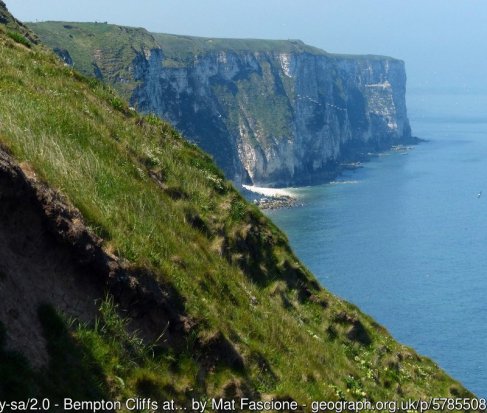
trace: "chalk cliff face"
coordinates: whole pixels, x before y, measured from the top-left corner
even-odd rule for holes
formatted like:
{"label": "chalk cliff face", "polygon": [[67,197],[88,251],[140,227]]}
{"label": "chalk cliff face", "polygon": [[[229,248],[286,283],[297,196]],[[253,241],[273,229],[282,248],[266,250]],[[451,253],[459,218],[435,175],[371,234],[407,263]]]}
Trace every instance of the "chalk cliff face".
{"label": "chalk cliff face", "polygon": [[346,158],[354,159],[359,152],[384,148],[412,138],[406,111],[405,94],[406,77],[403,62],[391,59],[337,57],[307,53],[247,52],[218,51],[196,58],[192,66],[172,68],[164,66],[164,50],[153,50],[146,55],[141,53],[134,61],[134,76],[140,83],[132,95],[132,102],[144,111],[153,111],[172,122],[213,156],[233,180],[263,185],[284,185],[307,182],[327,176],[335,171],[336,163]]}
{"label": "chalk cliff face", "polygon": [[307,182],[334,172],[336,163],[348,156],[352,158],[360,152],[384,148],[411,138],[405,103],[405,88],[406,78],[403,62],[391,59],[343,58],[303,53],[215,52],[196,58],[193,65],[180,68],[164,67],[164,50],[153,50],[147,55],[140,54],[133,62],[135,79],[141,82],[132,95],[132,103],[144,111],[153,111],[169,120],[211,154],[233,180],[263,185],[282,185]]}
{"label": "chalk cliff face", "polygon": [[[239,183],[274,186],[309,183],[331,178],[340,168],[340,163],[361,159],[366,153],[412,141],[405,100],[406,80],[404,62],[389,57],[332,55],[298,41],[274,41],[206,39],[144,33],[151,39],[143,44],[138,40],[132,56],[116,74],[112,69],[115,55],[101,42],[91,50],[93,74],[110,81],[129,97],[132,105],[145,112],[153,112],[170,121],[188,137],[212,155],[228,177]],[[41,30],[41,38],[49,43],[49,37]],[[63,38],[58,34],[56,47],[66,46],[58,41]],[[66,47],[71,54],[76,65],[76,56]]]}

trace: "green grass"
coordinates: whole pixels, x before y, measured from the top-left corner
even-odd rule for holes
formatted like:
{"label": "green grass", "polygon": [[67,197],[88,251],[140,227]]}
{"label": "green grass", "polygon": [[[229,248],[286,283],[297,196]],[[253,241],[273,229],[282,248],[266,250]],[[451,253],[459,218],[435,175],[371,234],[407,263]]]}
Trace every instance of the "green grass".
{"label": "green grass", "polygon": [[[133,74],[130,70],[131,63],[138,53],[144,53],[159,46],[152,35],[144,29],[116,26],[103,23],[89,23],[83,24],[67,23],[45,23],[37,27],[37,23],[32,23],[47,42],[48,38],[50,47],[69,51],[77,70],[88,75],[95,76],[95,67],[103,73],[106,82],[119,84],[119,91],[128,99],[136,84],[133,78]],[[125,81],[120,82],[121,78]]]}
{"label": "green grass", "polygon": [[21,34],[13,31],[7,31],[7,33],[8,37],[9,37],[18,43],[23,45],[29,48],[31,47],[31,42],[25,37]]}
{"label": "green grass", "polygon": [[[27,24],[39,35],[46,44],[53,45],[56,41],[56,36],[63,36],[58,39],[59,44],[64,44],[64,38],[69,37],[73,39],[77,37],[80,42],[88,37],[93,38],[90,42],[103,48],[106,44],[107,39],[121,37],[119,45],[129,40],[137,39],[137,46],[153,47],[155,42],[164,52],[169,59],[186,63],[196,55],[221,51],[247,52],[308,53],[322,55],[337,56],[354,59],[366,57],[368,59],[378,59],[382,60],[387,57],[376,55],[360,55],[332,54],[320,49],[306,44],[300,40],[291,39],[285,40],[272,40],[247,38],[243,39],[202,37],[160,33],[151,33],[141,28],[135,28],[103,23],[62,22],[46,21],[48,22],[32,23]],[[133,37],[129,39],[128,33]]]}
{"label": "green grass", "polygon": [[[154,343],[144,343],[126,329],[127,320],[118,318],[109,299],[102,306],[100,319],[89,324],[65,320],[46,306],[39,311],[51,352],[49,380],[57,394],[76,392],[82,378],[88,384],[84,391],[117,399],[137,393],[158,396],[186,397],[193,393],[217,396],[232,379],[245,382],[249,387],[264,394],[291,397],[301,402],[312,400],[367,397],[377,400],[449,395],[452,388],[464,390],[433,363],[394,341],[386,331],[357,309],[317,287],[313,277],[298,261],[288,246],[286,238],[258,209],[244,201],[213,163],[210,157],[185,141],[172,127],[153,116],[143,117],[135,113],[108,87],[82,76],[64,65],[50,52],[38,45],[29,50],[0,31],[0,143],[9,149],[18,161],[28,165],[50,186],[62,192],[82,213],[90,228],[104,238],[104,248],[128,260],[135,266],[150,269],[160,281],[169,281],[184,299],[185,311],[198,322],[198,327],[179,349],[155,351]],[[206,374],[203,384],[195,379],[203,363],[194,348],[194,342],[222,333],[243,357],[245,368],[241,370],[218,364]],[[373,342],[367,346],[347,338],[350,328],[343,313],[361,323]],[[81,362],[79,378],[71,370],[60,375],[59,370],[74,353]],[[29,378],[35,384],[35,374],[22,362],[15,361]],[[109,29],[99,24],[100,33]]]}

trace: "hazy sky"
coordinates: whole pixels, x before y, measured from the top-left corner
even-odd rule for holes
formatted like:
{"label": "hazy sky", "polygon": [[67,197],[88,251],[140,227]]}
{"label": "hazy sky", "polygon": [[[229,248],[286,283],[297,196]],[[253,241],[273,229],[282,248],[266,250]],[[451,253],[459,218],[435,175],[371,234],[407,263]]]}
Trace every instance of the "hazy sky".
{"label": "hazy sky", "polygon": [[390,55],[406,60],[410,91],[419,87],[455,87],[467,90],[487,89],[487,54],[484,49],[487,38],[487,1],[482,0],[250,0],[37,0],[5,0],[11,11],[20,19],[26,21],[46,20],[99,21],[144,27],[152,31],[159,32],[217,37],[234,37],[298,39],[331,52]]}

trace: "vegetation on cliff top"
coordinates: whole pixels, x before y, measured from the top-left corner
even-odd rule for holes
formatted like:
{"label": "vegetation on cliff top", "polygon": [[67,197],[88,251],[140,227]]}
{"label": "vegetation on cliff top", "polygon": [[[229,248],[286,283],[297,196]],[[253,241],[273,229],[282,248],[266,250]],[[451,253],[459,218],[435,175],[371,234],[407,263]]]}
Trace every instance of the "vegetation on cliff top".
{"label": "vegetation on cliff top", "polygon": [[[4,333],[0,333],[0,359],[8,368],[0,376],[0,398],[42,395],[122,399],[133,394],[184,401],[191,397],[249,394],[256,398],[290,397],[302,403],[324,399],[363,399],[381,400],[470,394],[429,360],[396,342],[384,329],[353,306],[324,291],[291,252],[285,236],[253,206],[244,201],[206,154],[187,142],[167,124],[152,116],[143,117],[132,111],[110,88],[67,67],[44,46],[27,45],[0,25],[0,143],[21,163],[54,189],[60,190],[81,213],[92,231],[103,238],[103,248],[154,275],[158,282],[172,285],[181,298],[181,305],[194,322],[177,347],[158,345],[167,339],[165,329],[157,332],[161,340],[147,342],[117,311],[116,304],[110,296],[102,303],[98,319],[86,323],[57,314],[49,307],[39,307],[39,319],[43,327],[51,358],[49,365],[39,370],[30,367],[24,358],[4,348]],[[98,25],[99,30],[113,30],[111,26]]]}
{"label": "vegetation on cliff top", "polygon": [[[223,51],[239,53],[245,52],[304,53],[354,59],[383,59],[387,57],[370,55],[364,56],[330,54],[318,48],[307,45],[299,40],[228,39],[199,37],[156,33],[151,33],[144,29],[101,23],[48,22],[28,23],[45,44],[54,49],[63,50],[68,50],[78,70],[87,75],[95,75],[106,74],[106,80],[113,84],[117,84],[118,91],[128,98],[135,85],[132,74],[128,70],[138,53],[147,53],[153,49],[161,49],[164,54],[164,64],[169,67],[185,67],[199,57],[211,53],[217,53]],[[126,82],[118,82],[122,78]]]}

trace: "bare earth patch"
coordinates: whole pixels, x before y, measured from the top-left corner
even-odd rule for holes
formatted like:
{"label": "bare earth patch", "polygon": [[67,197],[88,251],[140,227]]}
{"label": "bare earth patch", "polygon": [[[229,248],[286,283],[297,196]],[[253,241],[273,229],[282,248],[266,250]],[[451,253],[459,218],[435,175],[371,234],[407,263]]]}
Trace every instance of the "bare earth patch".
{"label": "bare earth patch", "polygon": [[45,341],[37,314],[40,304],[50,304],[67,315],[76,317],[84,321],[90,321],[95,317],[97,309],[97,299],[102,298],[102,290],[87,278],[86,270],[82,272],[73,260],[67,248],[60,245],[47,230],[35,205],[34,200],[18,179],[8,179],[8,175],[3,173],[0,180],[0,320],[7,328],[7,346],[24,354],[35,367],[46,364],[48,360]]}

